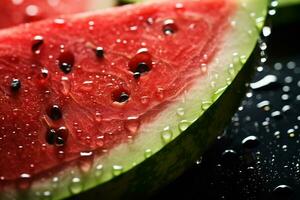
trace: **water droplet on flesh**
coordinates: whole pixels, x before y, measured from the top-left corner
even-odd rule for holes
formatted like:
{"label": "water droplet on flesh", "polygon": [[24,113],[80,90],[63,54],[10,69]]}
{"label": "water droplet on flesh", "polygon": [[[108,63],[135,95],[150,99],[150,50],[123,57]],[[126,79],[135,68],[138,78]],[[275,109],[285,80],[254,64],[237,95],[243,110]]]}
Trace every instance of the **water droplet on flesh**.
{"label": "water droplet on flesh", "polygon": [[173,19],[168,19],[164,21],[163,28],[163,33],[168,36],[172,35],[178,31],[178,28]]}

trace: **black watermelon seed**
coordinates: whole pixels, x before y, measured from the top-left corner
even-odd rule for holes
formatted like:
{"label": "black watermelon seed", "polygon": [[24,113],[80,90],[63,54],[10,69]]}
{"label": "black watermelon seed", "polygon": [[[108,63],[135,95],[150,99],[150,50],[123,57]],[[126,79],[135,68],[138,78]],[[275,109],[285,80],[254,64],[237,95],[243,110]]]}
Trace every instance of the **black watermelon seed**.
{"label": "black watermelon seed", "polygon": [[38,54],[40,53],[40,49],[41,47],[44,43],[44,38],[41,36],[38,35],[33,38],[32,48],[32,52]]}
{"label": "black watermelon seed", "polygon": [[137,67],[135,72],[139,72],[141,74],[145,73],[149,71],[150,71],[150,67],[144,62],[140,63],[139,63]]}
{"label": "black watermelon seed", "polygon": [[46,142],[51,145],[53,145],[55,143],[56,139],[56,133],[55,129],[50,129],[47,131],[46,138]]}
{"label": "black watermelon seed", "polygon": [[17,92],[21,87],[21,81],[18,79],[13,79],[10,86],[12,91],[15,92]]}
{"label": "black watermelon seed", "polygon": [[72,65],[68,63],[63,62],[63,63],[60,64],[60,67],[61,71],[62,71],[66,74],[70,73],[72,70]]}
{"label": "black watermelon seed", "polygon": [[135,79],[139,79],[141,75],[150,71],[150,67],[146,64],[148,63],[142,62],[138,64],[134,72],[134,77]]}
{"label": "black watermelon seed", "polygon": [[135,79],[139,79],[141,75],[139,72],[135,72],[134,75],[133,75]]}
{"label": "black watermelon seed", "polygon": [[65,51],[67,52],[64,52],[60,55],[58,59],[59,63],[59,66],[62,72],[65,72],[63,73],[67,74],[71,72],[74,65],[75,59],[74,54],[69,51]]}
{"label": "black watermelon seed", "polygon": [[118,91],[115,91],[112,95],[112,99],[114,102],[123,103],[127,102],[130,97],[128,93],[124,91],[116,90]]}
{"label": "black watermelon seed", "polygon": [[103,58],[104,56],[104,52],[105,54],[104,49],[103,47],[96,47],[95,52],[96,52],[96,56],[99,58]]}
{"label": "black watermelon seed", "polygon": [[65,142],[65,140],[61,137],[58,136],[55,141],[56,146],[64,146]]}
{"label": "black watermelon seed", "polygon": [[67,128],[63,126],[61,127],[57,130],[57,136],[55,142],[56,146],[64,146],[67,141],[69,133]]}
{"label": "black watermelon seed", "polygon": [[58,105],[54,105],[50,107],[48,112],[48,116],[53,120],[60,120],[62,117],[62,112],[59,106]]}
{"label": "black watermelon seed", "polygon": [[145,73],[149,72],[152,68],[152,64],[153,64],[151,55],[146,48],[143,48],[139,49],[136,55],[131,59],[130,60],[128,66],[129,66],[129,70],[133,73],[134,78],[137,79]]}
{"label": "black watermelon seed", "polygon": [[128,101],[129,97],[129,95],[127,93],[123,92],[122,92],[119,97],[117,101],[120,103]]}

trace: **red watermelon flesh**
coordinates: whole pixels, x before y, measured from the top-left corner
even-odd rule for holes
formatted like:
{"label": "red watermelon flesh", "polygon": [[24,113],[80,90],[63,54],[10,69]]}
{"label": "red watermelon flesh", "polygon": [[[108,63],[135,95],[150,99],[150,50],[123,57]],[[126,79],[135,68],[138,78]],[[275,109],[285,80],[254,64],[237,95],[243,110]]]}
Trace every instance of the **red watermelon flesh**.
{"label": "red watermelon flesh", "polygon": [[89,0],[0,0],[0,28],[8,27],[20,24],[39,20],[51,17],[54,17],[61,14],[67,14],[85,11],[88,9]]}
{"label": "red watermelon flesh", "polygon": [[0,154],[0,176],[3,183],[10,183],[27,174],[33,177],[55,170],[59,170],[70,162],[79,159],[82,154],[91,152],[98,156],[120,144],[130,142],[139,132],[139,127],[152,121],[155,117],[194,83],[196,79],[206,76],[206,66],[218,51],[218,43],[222,42],[225,30],[229,30],[227,18],[235,13],[235,2],[226,0],[197,0],[195,1],[173,1],[117,8],[103,12],[77,15],[55,20],[48,20],[1,31],[0,36]]}

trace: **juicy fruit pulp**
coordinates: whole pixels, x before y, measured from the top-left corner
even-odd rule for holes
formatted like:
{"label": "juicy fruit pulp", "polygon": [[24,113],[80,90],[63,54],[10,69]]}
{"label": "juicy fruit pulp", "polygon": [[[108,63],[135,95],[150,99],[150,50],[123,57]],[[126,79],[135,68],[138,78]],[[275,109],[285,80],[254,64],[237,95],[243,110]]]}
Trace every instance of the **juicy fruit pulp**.
{"label": "juicy fruit pulp", "polygon": [[[221,30],[228,28],[226,19],[234,10],[234,5],[229,1],[197,1],[186,3],[178,8],[179,4],[169,3],[162,4],[162,9],[158,5],[142,7],[137,14],[131,11],[123,20],[112,14],[96,15],[66,19],[62,22],[50,21],[30,25],[26,30],[16,29],[0,35],[0,41],[2,45],[0,52],[1,106],[1,153],[2,158],[0,176],[9,181],[17,180],[23,173],[35,175],[55,168],[80,157],[80,153],[86,151],[92,151],[96,154],[100,154],[120,143],[127,142],[137,134],[140,124],[147,123],[173,100],[191,85],[196,78],[205,75],[205,66],[211,59],[217,50],[216,44],[222,37]],[[61,127],[66,127],[68,134],[63,145],[46,144],[49,136],[51,142]],[[10,86],[15,78],[20,79],[21,85],[17,92],[11,90]],[[105,52],[100,58],[97,49],[100,44]],[[34,39],[38,36],[43,39],[38,48]],[[13,52],[4,51],[9,48],[13,48]],[[135,77],[135,73],[139,73],[139,78]],[[32,48],[39,50],[37,54]],[[42,72],[47,70],[47,75]],[[220,13],[216,17],[215,12]],[[195,46],[186,45],[191,43]]]}
{"label": "juicy fruit pulp", "polygon": [[51,17],[54,17],[61,14],[67,14],[85,11],[88,9],[88,4],[89,0],[0,0],[0,28],[4,28],[24,23],[35,21]]}
{"label": "juicy fruit pulp", "polygon": [[[257,35],[257,28],[252,24],[256,17],[257,26],[263,22],[265,1],[244,1],[242,10],[239,1],[213,0],[166,2],[119,8],[100,13],[85,14],[45,21],[7,30],[0,32],[0,105],[1,169],[0,169],[2,196],[9,197],[35,198],[46,188],[45,194],[49,195],[50,185],[57,188],[53,194],[54,199],[67,197],[105,182],[118,181],[114,177],[140,163],[147,157],[148,166],[141,171],[153,171],[150,177],[143,177],[144,180],[167,173],[172,155],[176,155],[179,151],[174,149],[162,167],[159,162],[155,162],[155,167],[148,164],[162,155],[159,151],[163,146],[165,151],[174,143],[167,144],[179,133],[173,127],[164,125],[166,121],[184,133],[190,124],[203,113],[195,109],[189,119],[191,105],[186,110],[177,108],[177,115],[186,119],[177,124],[173,115],[161,118],[169,111],[176,112],[177,102],[182,102],[183,106],[192,102],[204,111],[208,109],[212,102],[207,102],[201,94],[208,96],[214,102],[224,90],[223,79],[229,84],[253,48]],[[207,142],[213,138],[211,128],[204,123],[202,127],[209,129],[202,133],[201,143],[199,149],[189,153],[193,155],[202,151]],[[91,168],[99,178],[91,180],[83,178],[80,174],[91,174]],[[185,163],[185,159],[176,160],[171,169],[181,167]],[[225,71],[226,75],[217,81],[220,77],[213,71]],[[246,22],[246,31],[235,25]],[[211,91],[219,88],[222,80],[222,88],[211,97]],[[216,124],[212,130],[219,130],[224,122]],[[149,180],[141,181],[142,185],[150,184]],[[135,179],[125,186],[139,182]],[[62,180],[60,187],[56,187],[58,180]],[[237,44],[243,38],[243,47]],[[207,94],[198,92],[201,87]],[[163,124],[163,129],[157,124]],[[167,178],[174,176],[173,172]],[[180,149],[185,149],[185,144]],[[225,113],[221,118],[229,114]]]}

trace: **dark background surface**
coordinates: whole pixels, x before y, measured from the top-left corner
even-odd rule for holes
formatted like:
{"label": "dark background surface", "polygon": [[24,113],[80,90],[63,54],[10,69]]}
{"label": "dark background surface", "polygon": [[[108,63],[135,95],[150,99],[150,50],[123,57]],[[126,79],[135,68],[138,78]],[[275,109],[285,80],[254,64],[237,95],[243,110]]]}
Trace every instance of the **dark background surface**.
{"label": "dark background surface", "polygon": [[260,80],[267,75],[273,75],[277,77],[277,81],[259,89],[250,89],[228,127],[201,159],[195,162],[194,166],[174,182],[155,195],[153,199],[232,199],[239,199],[243,200],[250,199],[266,200],[270,199],[299,200],[300,196],[300,85],[300,23],[296,22],[273,27],[271,36],[266,39],[268,47],[266,51],[268,59],[266,63],[258,68],[252,83]]}

